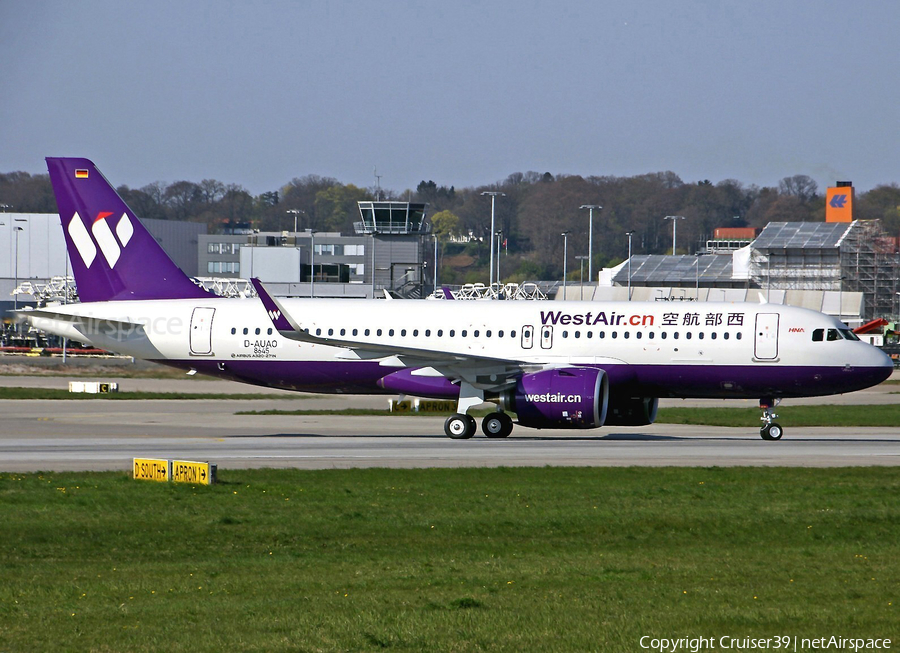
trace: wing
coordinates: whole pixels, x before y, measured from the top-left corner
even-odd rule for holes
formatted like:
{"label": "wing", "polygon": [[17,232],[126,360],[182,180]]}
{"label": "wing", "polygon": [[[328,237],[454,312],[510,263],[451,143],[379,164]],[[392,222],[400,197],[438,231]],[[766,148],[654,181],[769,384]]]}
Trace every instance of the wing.
{"label": "wing", "polygon": [[352,360],[381,360],[383,365],[393,367],[423,368],[421,373],[429,375],[428,367],[452,381],[464,381],[476,388],[487,390],[497,390],[506,387],[512,383],[511,379],[526,371],[541,367],[528,362],[487,356],[476,355],[349,339],[344,337],[318,336],[313,334],[285,310],[284,305],[268,293],[260,281],[255,278],[250,280],[256,290],[274,326],[283,337],[297,341],[343,348],[346,352],[339,353],[337,357]]}

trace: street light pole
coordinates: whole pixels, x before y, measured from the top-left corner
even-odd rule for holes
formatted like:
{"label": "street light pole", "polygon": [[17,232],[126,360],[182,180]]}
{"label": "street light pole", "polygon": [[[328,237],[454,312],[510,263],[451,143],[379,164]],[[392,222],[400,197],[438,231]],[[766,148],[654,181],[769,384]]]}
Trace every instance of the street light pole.
{"label": "street light pole", "polygon": [[583,302],[584,299],[583,292],[584,287],[583,286],[583,268],[584,260],[591,258],[588,256],[580,255],[575,257],[580,263],[580,298]]}
{"label": "street light pole", "polygon": [[695,301],[699,301],[699,265],[701,254],[698,253],[696,256],[695,265],[696,278],[695,295]]}
{"label": "street light pole", "polygon": [[310,298],[314,298],[314,279],[315,275],[314,270],[314,236],[315,232],[313,229],[309,229],[310,237],[310,258],[311,262],[310,271]]}
{"label": "street light pole", "polygon": [[[13,227],[15,234],[15,283],[13,295],[14,297],[14,310],[17,310],[18,284],[19,245],[19,232],[24,231],[23,228],[14,224]],[[15,218],[13,222],[27,222],[27,220],[23,218]]]}
{"label": "street light pole", "polygon": [[569,231],[565,231],[561,233],[564,239],[564,262],[563,285],[563,299],[566,300],[566,292],[567,260],[567,238],[570,232]]}
{"label": "street light pole", "polygon": [[500,273],[500,258],[502,242],[502,230],[498,230],[496,234],[497,238],[496,257],[497,255],[496,272],[496,279],[498,286],[501,284]]}
{"label": "street light pole", "polygon": [[634,234],[634,230],[626,232],[628,239],[628,270],[627,287],[628,301],[631,301],[632,297],[631,283],[632,279],[632,238]]}
{"label": "street light pole", "polygon": [[589,280],[591,283],[593,279],[592,274],[592,267],[593,247],[592,243],[593,209],[602,210],[603,207],[599,205],[590,205],[586,204],[579,207],[581,209],[589,209],[589,240],[588,247],[589,275]]}
{"label": "street light pole", "polygon": [[433,274],[434,288],[435,293],[438,288],[438,235],[433,233],[434,243],[434,269]]}
{"label": "street light pole", "polygon": [[286,211],[287,214],[293,214],[294,222],[294,228],[293,233],[297,233],[298,221],[298,215],[302,213],[305,215],[305,211],[297,209],[291,209]]}
{"label": "street light pole", "polygon": [[490,252],[490,274],[489,287],[493,285],[494,261],[494,246],[493,242],[495,227],[495,200],[497,196],[505,197],[507,194],[497,191],[486,191],[481,193],[482,196],[491,196],[491,226],[490,231],[491,235]]}
{"label": "street light pole", "polygon": [[674,256],[676,252],[676,235],[677,221],[686,219],[684,216],[670,215],[663,218],[667,220],[672,220],[673,226],[673,246],[672,255]]}

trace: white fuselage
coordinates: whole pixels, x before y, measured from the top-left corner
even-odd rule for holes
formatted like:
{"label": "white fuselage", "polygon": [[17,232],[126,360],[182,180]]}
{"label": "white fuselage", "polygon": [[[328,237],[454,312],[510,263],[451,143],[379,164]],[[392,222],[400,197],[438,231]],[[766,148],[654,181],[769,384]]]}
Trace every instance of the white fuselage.
{"label": "white fuselage", "polygon": [[[815,311],[782,305],[737,303],[491,301],[487,302],[390,300],[322,300],[286,299],[281,302],[304,330],[321,337],[518,362],[539,367],[583,365],[630,370],[620,378],[635,381],[634,370],[660,370],[663,376],[682,369],[729,369],[728,375],[709,374],[710,386],[698,390],[695,378],[679,391],[675,377],[667,396],[756,396],[758,383],[745,383],[741,375],[773,377],[769,385],[775,394],[797,396],[845,391],[831,379],[820,387],[800,388],[796,379],[786,388],[779,388],[779,371],[804,368],[830,371],[885,367],[890,362],[882,352],[847,336],[847,328],[838,321]],[[40,329],[134,357],[192,367],[214,374],[210,361],[229,376],[260,363],[318,364],[341,363],[343,376],[355,374],[348,363],[363,363],[368,367],[359,382],[364,385],[373,377],[373,357],[361,361],[351,349],[286,339],[275,330],[259,299],[208,299],[99,302],[48,307],[68,319],[33,316],[28,319]],[[301,385],[242,371],[237,377],[255,383],[300,389]],[[376,362],[386,374],[405,365],[395,357],[381,355]],[[743,395],[741,386],[754,386]],[[661,388],[659,374],[652,383]],[[347,386],[356,387],[349,376]]]}

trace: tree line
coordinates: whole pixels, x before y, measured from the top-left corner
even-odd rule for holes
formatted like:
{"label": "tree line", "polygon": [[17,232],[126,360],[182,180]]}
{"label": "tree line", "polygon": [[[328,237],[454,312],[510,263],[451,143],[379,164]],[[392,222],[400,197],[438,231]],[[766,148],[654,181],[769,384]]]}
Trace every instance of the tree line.
{"label": "tree line", "polygon": [[[501,258],[501,278],[514,281],[557,278],[562,274],[563,232],[568,231],[569,258],[588,253],[588,211],[578,207],[592,204],[604,207],[594,211],[594,269],[619,263],[627,255],[627,231],[634,231],[632,245],[634,254],[658,254],[672,251],[672,224],[663,218],[668,215],[684,216],[677,226],[679,253],[691,253],[713,236],[716,227],[762,227],[772,221],[824,221],[824,195],[808,175],[784,177],[775,188],[746,185],[737,180],[685,182],[671,171],[625,177],[561,175],[531,171],[513,174],[496,183],[461,190],[425,179],[414,189],[401,192],[379,189],[380,199],[425,202],[443,246],[442,280],[448,283],[485,280],[490,236],[490,198],[481,193],[499,192],[495,205],[495,229],[502,232],[506,247]],[[279,189],[253,196],[242,186],[213,180],[157,182],[135,189],[120,185],[118,192],[139,217],[207,223],[209,232],[217,234],[233,224],[248,224],[263,231],[293,230],[294,215],[287,211],[299,210],[298,228],[353,233],[353,222],[359,220],[356,201],[374,198],[376,190],[342,183],[335,178],[307,175],[293,179]],[[17,212],[58,212],[48,176],[13,172],[0,174],[0,203]],[[888,234],[900,234],[900,185],[880,185],[856,197],[857,219],[881,219]]]}

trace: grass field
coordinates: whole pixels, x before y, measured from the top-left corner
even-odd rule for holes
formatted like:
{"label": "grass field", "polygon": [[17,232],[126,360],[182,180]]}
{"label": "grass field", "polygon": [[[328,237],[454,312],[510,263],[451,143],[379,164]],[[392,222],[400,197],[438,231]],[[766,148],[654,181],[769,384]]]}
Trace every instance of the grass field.
{"label": "grass field", "polygon": [[138,482],[116,473],[0,475],[0,499],[4,521],[0,537],[0,651],[75,650],[114,651],[640,651],[640,636],[839,636],[900,638],[900,477],[890,468],[806,469],[655,469],[483,469],[303,471],[220,470],[221,484],[210,488]]}

